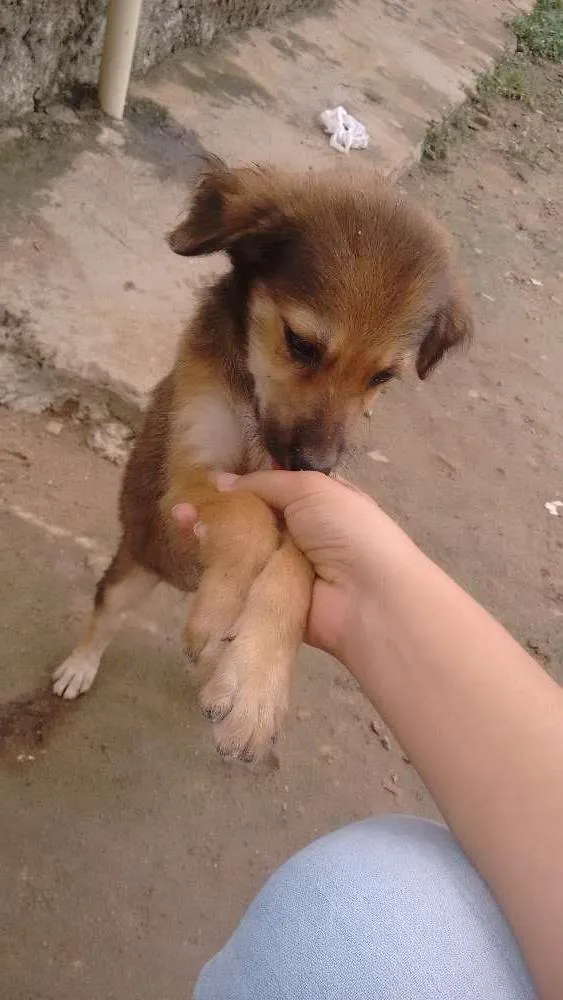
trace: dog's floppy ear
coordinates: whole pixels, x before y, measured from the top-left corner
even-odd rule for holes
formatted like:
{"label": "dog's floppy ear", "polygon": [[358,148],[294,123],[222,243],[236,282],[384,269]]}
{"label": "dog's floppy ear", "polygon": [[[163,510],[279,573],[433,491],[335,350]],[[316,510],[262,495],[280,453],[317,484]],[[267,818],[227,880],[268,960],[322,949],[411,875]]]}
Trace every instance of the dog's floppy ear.
{"label": "dog's floppy ear", "polygon": [[228,169],[220,160],[214,160],[202,177],[196,189],[188,216],[168,237],[169,245],[175,253],[185,256],[195,256],[227,251],[235,263],[243,262],[258,267],[261,263],[265,265],[275,249],[289,240],[291,228],[275,199],[272,172],[258,168]]}
{"label": "dog's floppy ear", "polygon": [[451,295],[436,313],[433,320],[420,345],[416,361],[416,370],[420,379],[425,379],[430,372],[440,360],[446,351],[455,346],[470,342],[473,332],[473,322],[468,303],[467,291],[460,282],[454,289]]}

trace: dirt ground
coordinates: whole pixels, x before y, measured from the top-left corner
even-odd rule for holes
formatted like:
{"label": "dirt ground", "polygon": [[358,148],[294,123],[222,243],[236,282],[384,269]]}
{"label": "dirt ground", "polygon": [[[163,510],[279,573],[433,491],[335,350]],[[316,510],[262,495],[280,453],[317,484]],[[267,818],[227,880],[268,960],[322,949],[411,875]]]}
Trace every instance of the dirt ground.
{"label": "dirt ground", "polygon": [[[114,508],[120,472],[84,448],[77,428],[52,426],[52,417],[32,417],[0,410],[0,469],[3,571],[0,580],[3,663],[1,679],[3,756],[0,797],[10,816],[2,837],[3,888],[0,895],[6,945],[4,979],[9,1000],[186,1000],[202,962],[221,944],[268,873],[295,849],[335,826],[385,809],[436,816],[429,794],[343,668],[308,650],[302,654],[291,716],[276,759],[261,766],[225,763],[212,750],[208,726],[195,709],[176,640],[183,612],[183,599],[166,589],[113,645],[93,691],[74,705],[54,701],[45,690],[49,672],[69,650],[91,596],[93,584],[116,539]],[[563,507],[557,517],[544,506],[563,497],[562,465],[563,341],[563,171],[563,74],[559,68],[530,69],[527,81],[536,110],[525,102],[499,102],[438,165],[413,171],[404,186],[444,218],[457,240],[473,291],[477,336],[469,354],[452,357],[427,385],[410,378],[389,389],[366,430],[365,441],[350,466],[353,474],[429,553],[507,625],[551,673],[563,680]]]}

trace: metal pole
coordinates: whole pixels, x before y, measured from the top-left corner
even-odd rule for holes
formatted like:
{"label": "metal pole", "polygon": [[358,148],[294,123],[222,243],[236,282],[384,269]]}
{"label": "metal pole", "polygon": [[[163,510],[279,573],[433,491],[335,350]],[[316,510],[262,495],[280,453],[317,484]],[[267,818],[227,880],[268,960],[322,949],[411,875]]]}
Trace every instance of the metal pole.
{"label": "metal pole", "polygon": [[109,0],[106,25],[99,77],[98,95],[102,111],[114,119],[122,120],[131,71],[142,4],[142,0]]}

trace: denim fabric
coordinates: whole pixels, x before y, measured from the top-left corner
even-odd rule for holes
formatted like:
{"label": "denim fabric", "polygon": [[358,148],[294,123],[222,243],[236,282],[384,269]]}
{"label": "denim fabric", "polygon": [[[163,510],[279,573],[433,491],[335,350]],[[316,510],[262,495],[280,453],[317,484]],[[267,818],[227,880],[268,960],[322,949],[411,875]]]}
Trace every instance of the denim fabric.
{"label": "denim fabric", "polygon": [[350,825],[311,844],[275,872],[250,907],[228,943],[202,970],[193,1000],[538,1000],[517,944],[490,891],[448,831],[435,823],[409,817],[385,816]]}

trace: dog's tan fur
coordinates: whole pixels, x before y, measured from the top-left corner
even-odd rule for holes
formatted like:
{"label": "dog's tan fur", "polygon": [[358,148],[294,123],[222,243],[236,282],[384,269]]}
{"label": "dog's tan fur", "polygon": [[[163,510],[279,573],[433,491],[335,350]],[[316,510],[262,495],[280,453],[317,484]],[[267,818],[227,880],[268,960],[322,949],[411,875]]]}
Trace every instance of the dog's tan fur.
{"label": "dog's tan fur", "polygon": [[[290,669],[303,634],[310,600],[311,570],[265,503],[250,495],[217,492],[214,474],[220,470],[240,473],[272,466],[329,470],[338,462],[356,419],[378,393],[377,380],[399,373],[411,356],[422,379],[446,350],[471,335],[471,321],[448,239],[441,227],[374,174],[289,175],[274,169],[228,169],[217,162],[200,181],[189,215],[169,237],[173,251],[188,256],[226,251],[234,265],[229,274],[210,287],[183,338],[174,367],[157,388],[125,473],[120,506],[123,535],[119,549],[97,592],[94,613],[81,644],[55,674],[55,692],[71,698],[91,687],[102,653],[124,612],[162,578],[184,591],[197,591],[184,637],[200,683],[200,704],[214,722],[217,746],[223,753],[248,757],[275,736],[287,704]],[[180,532],[170,512],[182,500],[195,504],[206,529],[202,544]]]}

